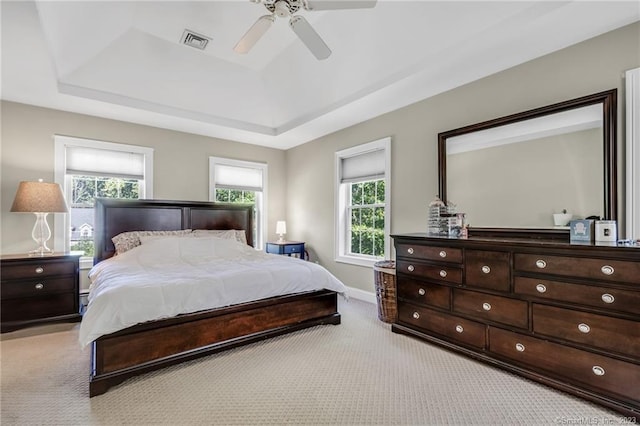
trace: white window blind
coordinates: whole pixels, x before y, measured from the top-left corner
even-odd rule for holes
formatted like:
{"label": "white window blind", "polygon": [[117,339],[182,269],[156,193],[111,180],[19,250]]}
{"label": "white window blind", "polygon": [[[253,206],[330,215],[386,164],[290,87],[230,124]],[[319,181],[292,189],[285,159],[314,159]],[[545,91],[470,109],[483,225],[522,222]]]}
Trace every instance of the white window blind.
{"label": "white window blind", "polygon": [[341,158],[341,174],[340,183],[356,182],[360,182],[368,180],[380,179],[385,177],[385,151],[381,149],[376,150],[348,157]]}
{"label": "white window blind", "polygon": [[216,188],[229,189],[259,192],[263,190],[263,174],[261,169],[245,167],[220,164],[215,164],[215,175],[214,179]]}
{"label": "white window blind", "polygon": [[90,147],[72,146],[66,146],[66,174],[113,177],[143,180],[145,176],[144,170],[145,164],[144,154],[131,152],[100,149]]}

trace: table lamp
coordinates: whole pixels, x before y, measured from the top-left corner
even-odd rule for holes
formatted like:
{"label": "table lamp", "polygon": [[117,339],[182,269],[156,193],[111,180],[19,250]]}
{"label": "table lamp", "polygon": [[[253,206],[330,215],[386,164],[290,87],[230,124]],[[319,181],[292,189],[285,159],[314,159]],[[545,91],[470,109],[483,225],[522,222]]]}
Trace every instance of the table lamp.
{"label": "table lamp", "polygon": [[32,182],[26,181],[20,182],[13,204],[10,210],[12,212],[28,212],[36,214],[36,222],[32,231],[32,237],[39,247],[28,254],[35,256],[44,256],[53,253],[53,250],[47,247],[47,242],[51,236],[51,231],[47,222],[47,217],[48,213],[65,213],[69,211],[61,189],[60,185],[56,183],[46,183],[40,179],[36,182]]}
{"label": "table lamp", "polygon": [[276,232],[279,236],[278,242],[284,242],[284,240],[283,235],[286,234],[286,222],[284,221],[277,221],[276,228]]}

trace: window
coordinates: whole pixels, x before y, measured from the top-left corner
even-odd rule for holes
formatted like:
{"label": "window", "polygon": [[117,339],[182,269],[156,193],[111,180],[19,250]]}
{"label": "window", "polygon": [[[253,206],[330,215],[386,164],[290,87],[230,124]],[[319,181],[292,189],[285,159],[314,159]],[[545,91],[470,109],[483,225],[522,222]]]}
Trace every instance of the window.
{"label": "window", "polygon": [[390,221],[389,217],[390,195],[390,137],[337,152],[335,156],[336,162],[336,261],[345,262],[367,266],[390,255]]}
{"label": "window", "polygon": [[56,237],[55,246],[66,251],[81,252],[84,258],[82,262],[90,262],[94,254],[94,206],[96,197],[115,198],[152,198],[152,178],[153,150],[149,148],[55,135],[55,166],[56,180],[63,188],[69,209],[64,221],[56,221]]}
{"label": "window", "polygon": [[266,188],[267,174],[267,165],[263,163],[235,160],[216,157],[210,157],[210,184],[209,197],[210,201],[234,203],[254,204],[254,245],[256,249],[262,250],[265,240],[264,236],[266,220],[265,207],[267,200]]}

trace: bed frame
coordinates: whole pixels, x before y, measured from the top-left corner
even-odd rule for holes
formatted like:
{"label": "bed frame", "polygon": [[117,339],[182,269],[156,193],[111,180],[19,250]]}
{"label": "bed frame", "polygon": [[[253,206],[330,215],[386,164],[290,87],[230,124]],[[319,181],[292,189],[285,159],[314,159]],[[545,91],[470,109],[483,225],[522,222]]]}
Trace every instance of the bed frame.
{"label": "bed frame", "polygon": [[[341,318],[337,310],[337,292],[322,290],[277,297],[220,308],[180,315],[172,318],[142,323],[99,338],[92,342],[91,370],[89,392],[91,397],[105,393],[109,388],[131,377],[179,363],[264,339],[322,324],[340,324]],[[116,250],[110,238],[122,232],[140,230],[215,229],[245,229],[248,244],[253,245],[253,206],[246,205],[156,200],[137,200],[97,199],[95,209],[95,263],[114,256]]]}

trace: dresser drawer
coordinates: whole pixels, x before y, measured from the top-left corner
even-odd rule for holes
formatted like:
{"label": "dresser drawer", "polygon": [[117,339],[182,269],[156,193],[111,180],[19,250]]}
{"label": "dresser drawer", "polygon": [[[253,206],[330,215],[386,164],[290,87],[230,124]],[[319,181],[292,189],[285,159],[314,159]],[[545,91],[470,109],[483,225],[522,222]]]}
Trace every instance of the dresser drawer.
{"label": "dresser drawer", "polygon": [[503,297],[476,292],[457,289],[453,289],[453,310],[456,312],[474,316],[482,320],[486,320],[510,325],[521,328],[528,328],[528,310],[527,302]]}
{"label": "dresser drawer", "polygon": [[68,292],[75,292],[75,279],[67,277],[63,278],[50,278],[44,277],[40,280],[28,281],[16,281],[2,282],[2,288],[1,299],[6,299],[20,297],[36,297],[45,294]]}
{"label": "dresser drawer", "polygon": [[510,291],[510,258],[509,253],[505,252],[474,250],[467,250],[465,253],[465,273],[466,277],[465,282],[466,286],[478,287],[502,291]]}
{"label": "dresser drawer", "polygon": [[434,306],[446,309],[450,309],[450,299],[451,289],[448,287],[435,284],[426,283],[409,279],[400,279],[397,284],[397,297],[403,299],[420,304]]}
{"label": "dresser drawer", "polygon": [[75,293],[62,293],[60,294],[54,294],[37,297],[32,297],[20,299],[8,299],[2,301],[0,314],[3,322],[8,321],[20,321],[38,319],[45,317],[49,317],[73,314],[78,314],[79,308],[79,301]]}
{"label": "dresser drawer", "polygon": [[516,271],[521,271],[577,277],[636,284],[640,284],[640,255],[637,262],[589,258],[585,258],[516,253],[514,256],[514,267]]}
{"label": "dresser drawer", "polygon": [[459,343],[481,349],[485,349],[485,343],[486,327],[479,323],[443,313],[426,308],[420,307],[405,303],[398,303],[398,321],[442,336]]}
{"label": "dresser drawer", "polygon": [[494,353],[526,365],[549,372],[554,376],[564,377],[567,381],[584,384],[591,388],[600,389],[636,401],[640,401],[640,365],[629,363],[565,346],[503,330],[493,327],[489,327],[489,350]]}
{"label": "dresser drawer", "polygon": [[397,271],[417,277],[453,284],[458,284],[462,283],[462,269],[458,267],[446,265],[434,265],[426,264],[404,260],[399,260],[397,263]]}
{"label": "dresser drawer", "polygon": [[514,277],[514,289],[515,293],[532,296],[549,300],[573,303],[596,307],[610,310],[630,313],[640,315],[640,287],[638,292],[627,290],[623,290],[587,285],[568,283],[557,281],[523,277]]}
{"label": "dresser drawer", "polygon": [[76,271],[76,263],[69,261],[50,261],[34,262],[30,261],[29,263],[19,263],[13,264],[7,263],[3,263],[2,268],[2,280],[17,279],[37,279],[43,277],[61,275],[73,275]]}
{"label": "dresser drawer", "polygon": [[458,248],[429,246],[406,244],[396,244],[396,250],[397,256],[427,260],[431,260],[454,263],[462,263],[462,249]]}
{"label": "dresser drawer", "polygon": [[633,321],[549,306],[533,303],[533,329],[535,333],[568,340],[627,355],[640,358],[640,322]]}

